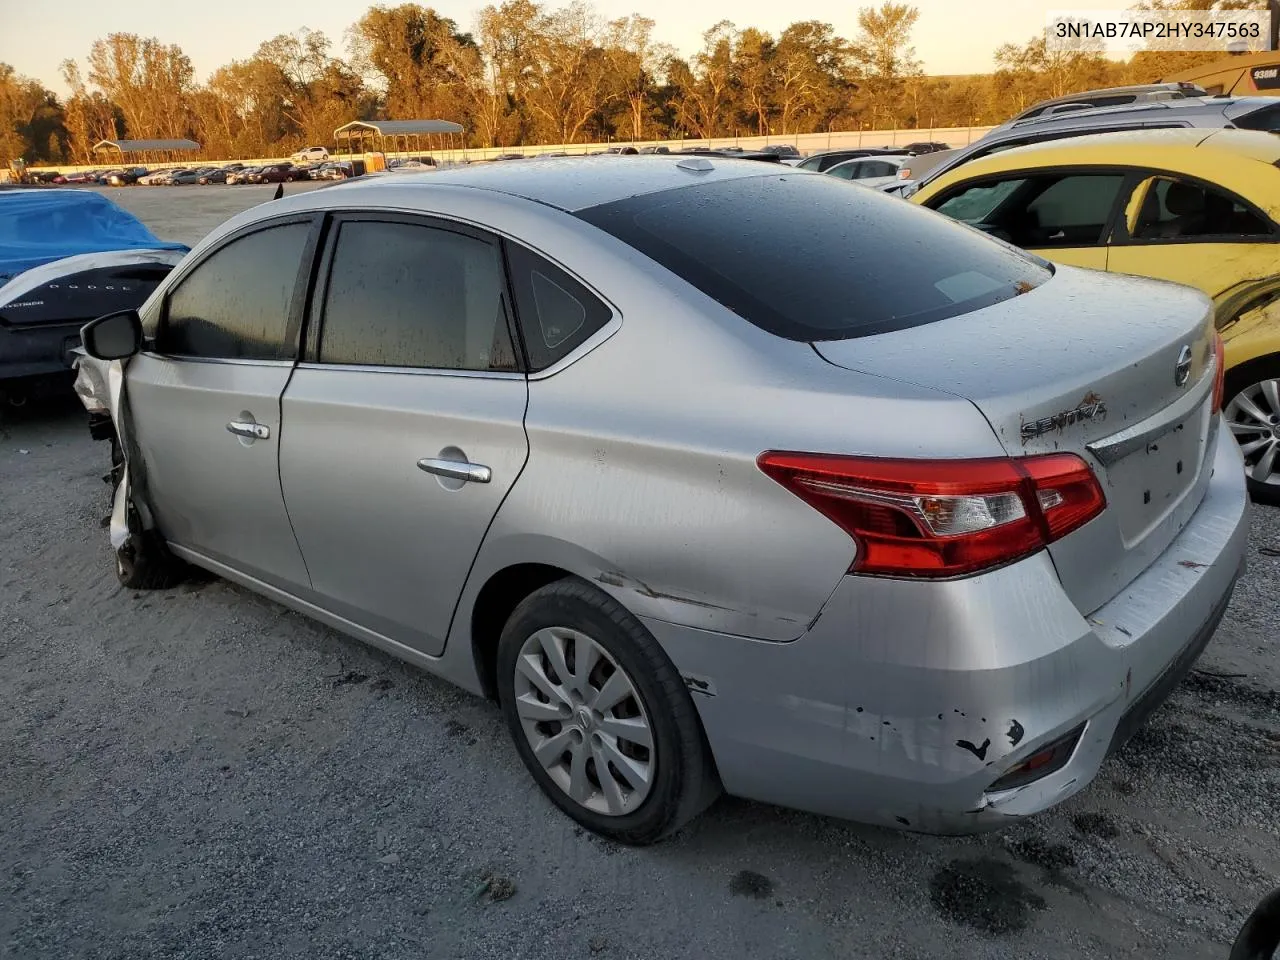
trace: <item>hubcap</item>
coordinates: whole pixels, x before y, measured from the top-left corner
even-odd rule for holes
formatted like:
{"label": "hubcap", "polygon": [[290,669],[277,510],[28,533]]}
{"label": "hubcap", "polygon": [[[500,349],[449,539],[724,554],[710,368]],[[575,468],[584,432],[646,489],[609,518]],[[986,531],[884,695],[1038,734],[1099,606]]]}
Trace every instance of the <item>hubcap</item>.
{"label": "hubcap", "polygon": [[1247,474],[1256,482],[1280,485],[1280,425],[1280,380],[1270,379],[1248,386],[1233,398],[1224,412],[1224,416],[1244,455]]}
{"label": "hubcap", "polygon": [[635,811],[650,793],[656,766],[650,723],[633,681],[609,653],[589,636],[566,627],[540,629],[526,640],[517,659],[514,680],[515,704],[522,728],[535,757],[556,785],[580,806],[600,814],[616,816]]}

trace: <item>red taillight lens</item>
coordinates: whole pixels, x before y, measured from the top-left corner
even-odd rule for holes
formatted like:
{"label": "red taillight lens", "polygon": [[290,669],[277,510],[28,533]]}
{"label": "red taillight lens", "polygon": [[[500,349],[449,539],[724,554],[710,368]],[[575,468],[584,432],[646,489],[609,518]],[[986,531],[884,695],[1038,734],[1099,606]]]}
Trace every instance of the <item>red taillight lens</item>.
{"label": "red taillight lens", "polygon": [[1220,334],[1215,333],[1214,347],[1215,361],[1215,374],[1212,407],[1212,414],[1216,414],[1221,411],[1224,399],[1225,361],[1225,353],[1223,340]]}
{"label": "red taillight lens", "polygon": [[1105,508],[1105,497],[1088,464],[1072,453],[1034,457],[930,461],[869,458],[769,451],[757,458],[761,470],[848,532],[860,547],[851,572],[870,575],[937,578],[959,576],[1009,562],[1036,551],[1092,519]]}

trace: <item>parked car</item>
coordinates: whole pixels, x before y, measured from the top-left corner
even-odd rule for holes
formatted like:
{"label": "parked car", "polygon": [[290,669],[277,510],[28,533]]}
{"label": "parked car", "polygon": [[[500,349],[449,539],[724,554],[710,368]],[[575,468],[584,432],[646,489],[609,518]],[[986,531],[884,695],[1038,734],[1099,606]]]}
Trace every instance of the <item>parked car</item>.
{"label": "parked car", "polygon": [[108,185],[111,178],[115,176],[123,175],[124,172],[122,168],[112,168],[107,170],[101,171],[93,182],[99,185]]}
{"label": "parked car", "polygon": [[641,154],[668,154],[671,152],[669,147],[662,145],[640,147],[638,151]]}
{"label": "parked car", "polygon": [[172,185],[190,185],[198,183],[200,177],[205,175],[209,172],[211,172],[211,168],[191,168],[174,172],[166,182]]}
{"label": "parked car", "polygon": [[252,176],[260,172],[262,168],[258,166],[248,166],[236,171],[229,172],[225,182],[228,184],[244,184],[252,182]]}
{"label": "parked car", "polygon": [[875,188],[897,180],[899,170],[907,160],[906,155],[894,156],[893,155],[852,159],[839,163],[825,171],[827,175],[846,180],[855,181],[864,186]]}
{"label": "parked car", "polygon": [[761,148],[758,152],[778,154],[781,157],[786,157],[793,158],[801,156],[800,152],[794,145],[788,144],[781,144],[777,145],[768,145]]}
{"label": "parked car", "polygon": [[943,174],[975,159],[1024,145],[1098,133],[1148,129],[1172,129],[1190,127],[1210,129],[1237,128],[1280,132],[1280,103],[1273,97],[1194,97],[1140,102],[1127,105],[1083,108],[1066,113],[1035,116],[992,131],[972,144],[945,155],[945,160],[937,163],[938,154],[926,155],[924,164],[907,164],[899,174],[904,183],[884,188],[907,196]]}
{"label": "parked car", "polygon": [[67,184],[81,184],[95,182],[98,176],[101,171],[92,170],[90,171],[77,171],[66,174],[64,179]]}
{"label": "parked car", "polygon": [[299,151],[290,158],[295,163],[300,164],[329,161],[330,157],[329,151],[325,148],[321,146],[313,146]]}
{"label": "parked car", "polygon": [[250,182],[257,183],[282,183],[310,179],[307,171],[303,168],[297,167],[290,163],[282,162],[261,167],[258,171],[250,176]]}
{"label": "parked car", "polygon": [[167,183],[171,178],[174,172],[172,169],[163,169],[150,172],[138,178],[137,183],[141,185],[159,185],[163,183]]}
{"label": "parked car", "polygon": [[122,361],[108,399],[128,457],[111,531],[119,580],[132,588],[172,583],[194,562],[472,690],[497,697],[521,760],[551,800],[585,827],[630,844],[655,841],[697,814],[718,792],[926,832],[1001,828],[1079,792],[1192,665],[1222,616],[1245,553],[1249,517],[1238,448],[1218,423],[1219,345],[1203,294],[1185,287],[1057,266],[920,208],[819,175],[710,156],[454,167],[425,178],[372,177],[255,206],[212,232],[137,313],[96,319],[83,332],[94,365]]}
{"label": "parked car", "polygon": [[936,141],[923,141],[908,143],[901,148],[909,154],[921,155],[944,151],[952,149],[950,145],[944,142]]}
{"label": "parked car", "polygon": [[0,399],[16,402],[70,387],[72,352],[79,344],[79,326],[104,312],[139,307],[159,282],[187,251],[187,246],[159,241],[142,223],[98,192],[66,189],[0,191]]}
{"label": "parked car", "polygon": [[108,186],[124,186],[136,184],[140,178],[146,176],[149,172],[146,167],[137,166],[111,172],[104,178]]}
{"label": "parked car", "polygon": [[1280,229],[1280,138],[1265,133],[1240,131],[1169,130],[1096,135],[1026,147],[974,161],[933,181],[911,199],[1055,261],[1116,273],[1134,274],[1193,285],[1214,299],[1215,322],[1225,341],[1226,419],[1244,454],[1250,491],[1256,499],[1280,502],[1280,263],[1276,253]]}
{"label": "parked car", "polygon": [[792,163],[797,169],[810,170],[816,172],[825,172],[836,165],[851,160],[866,157],[888,156],[893,157],[906,155],[905,149],[885,148],[853,148],[817,152]]}
{"label": "parked car", "polygon": [[352,177],[353,173],[352,165],[346,161],[323,163],[319,169],[313,172],[312,178],[319,180],[340,180]]}
{"label": "parked car", "polygon": [[1121,86],[1074,93],[1037,102],[1000,126],[1005,129],[1021,120],[1048,115],[1057,115],[1081,109],[1122,106],[1143,102],[1209,96],[1208,92],[1195,84],[1183,82],[1174,82]]}
{"label": "parked car", "polygon": [[197,181],[200,185],[226,183],[228,176],[244,168],[244,164],[232,164],[207,171],[200,176]]}
{"label": "parked car", "polygon": [[47,170],[45,171],[29,171],[29,176],[33,182],[51,184],[53,183],[64,182],[61,173],[55,170]]}

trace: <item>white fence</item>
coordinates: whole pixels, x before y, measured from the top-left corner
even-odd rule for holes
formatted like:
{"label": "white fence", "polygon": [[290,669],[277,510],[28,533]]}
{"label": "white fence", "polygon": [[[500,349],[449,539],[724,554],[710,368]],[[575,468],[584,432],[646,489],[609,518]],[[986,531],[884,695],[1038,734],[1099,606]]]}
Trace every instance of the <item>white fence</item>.
{"label": "white fence", "polygon": [[[429,151],[430,155],[442,162],[453,162],[486,160],[504,154],[520,153],[529,156],[552,152],[579,155],[626,145],[638,147],[662,145],[673,151],[688,147],[717,148],[736,146],[749,150],[780,144],[794,145],[801,153],[807,154],[828,149],[899,146],[918,141],[941,141],[955,147],[967,145],[987,133],[992,127],[950,127],[946,128],[836,131],[800,134],[726,138],[628,141],[593,143],[528,145]],[[222,164],[239,161],[252,166],[286,161],[288,157],[269,158],[204,158],[178,163],[165,162],[154,166],[169,167]],[[118,157],[114,160],[104,157],[101,162],[91,165],[53,165],[30,167],[33,172],[55,169],[62,172],[98,169],[121,165]],[[126,158],[122,163],[126,166],[136,163]]]}

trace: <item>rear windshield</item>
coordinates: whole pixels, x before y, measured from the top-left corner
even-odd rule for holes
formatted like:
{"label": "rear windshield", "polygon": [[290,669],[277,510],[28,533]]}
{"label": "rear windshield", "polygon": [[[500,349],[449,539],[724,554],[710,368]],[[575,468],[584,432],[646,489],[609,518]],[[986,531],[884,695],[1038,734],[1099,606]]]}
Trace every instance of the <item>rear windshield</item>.
{"label": "rear windshield", "polygon": [[793,173],[713,182],[635,197],[579,211],[576,215],[640,251],[754,325],[786,339],[804,341],[847,339],[923,325],[1001,302],[1037,286],[1052,275],[1047,263],[940,215],[871,189],[821,174]]}

